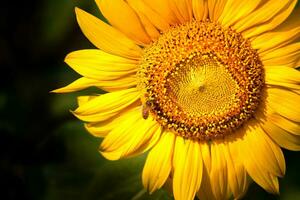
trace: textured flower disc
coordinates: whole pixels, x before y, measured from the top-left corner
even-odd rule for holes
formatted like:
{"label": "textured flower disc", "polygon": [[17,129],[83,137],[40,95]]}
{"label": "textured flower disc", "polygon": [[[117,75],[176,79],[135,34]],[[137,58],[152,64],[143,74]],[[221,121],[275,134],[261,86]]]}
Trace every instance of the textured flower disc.
{"label": "textured flower disc", "polygon": [[149,111],[164,128],[186,138],[201,140],[208,140],[222,137],[233,132],[252,116],[259,104],[262,90],[264,83],[264,75],[262,63],[259,58],[258,53],[251,46],[250,42],[242,37],[242,35],[231,28],[224,28],[219,24],[208,21],[192,21],[172,28],[160,36],[158,40],[145,48],[139,73],[139,78],[140,82],[138,86],[143,92],[142,102],[144,103],[144,112]]}

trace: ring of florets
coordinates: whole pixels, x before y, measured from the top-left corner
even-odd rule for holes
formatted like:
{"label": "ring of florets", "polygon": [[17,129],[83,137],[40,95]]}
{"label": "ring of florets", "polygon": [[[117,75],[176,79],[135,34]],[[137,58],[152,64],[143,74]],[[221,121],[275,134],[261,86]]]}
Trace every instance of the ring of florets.
{"label": "ring of florets", "polygon": [[[149,113],[166,129],[185,138],[200,140],[208,140],[223,137],[232,133],[252,117],[259,104],[264,83],[264,72],[262,63],[256,50],[253,49],[249,40],[243,38],[242,34],[237,32],[230,27],[224,28],[220,25],[216,23],[208,21],[193,21],[172,28],[168,31],[164,33],[154,42],[144,49],[143,57],[138,74],[139,80],[138,87],[142,90],[143,116],[146,119]],[[202,69],[204,63],[209,63],[206,65],[218,65],[225,69],[238,88],[233,95],[235,96],[230,102],[230,106],[218,109],[218,112],[201,114],[187,111],[180,104],[173,90],[177,80],[178,74],[182,76],[193,68]],[[206,102],[199,102],[205,104]]]}

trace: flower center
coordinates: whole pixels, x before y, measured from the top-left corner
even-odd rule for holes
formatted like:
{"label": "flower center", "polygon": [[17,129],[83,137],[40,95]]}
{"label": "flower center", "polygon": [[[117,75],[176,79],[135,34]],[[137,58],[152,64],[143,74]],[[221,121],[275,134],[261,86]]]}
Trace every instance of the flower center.
{"label": "flower center", "polygon": [[234,132],[238,128],[245,122],[250,119],[258,106],[260,101],[261,91],[264,85],[264,73],[262,64],[257,53],[251,46],[250,42],[242,37],[242,35],[230,28],[224,28],[218,24],[209,21],[199,22],[193,21],[170,29],[169,31],[162,34],[157,40],[144,49],[143,59],[138,73],[139,81],[138,87],[142,90],[143,114],[147,118],[148,112],[166,129],[185,138],[200,140],[208,140],[223,137]]}

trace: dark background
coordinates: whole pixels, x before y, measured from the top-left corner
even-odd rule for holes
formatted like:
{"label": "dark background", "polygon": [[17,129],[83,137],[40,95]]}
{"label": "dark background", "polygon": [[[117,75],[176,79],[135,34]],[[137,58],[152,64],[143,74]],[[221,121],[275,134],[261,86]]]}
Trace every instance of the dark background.
{"label": "dark background", "polygon": [[[82,34],[77,25],[73,7],[78,6],[97,16],[101,16],[93,0],[65,0],[15,1],[9,4],[7,0],[1,2],[0,35],[0,129],[0,199],[65,199],[99,199],[103,200],[124,199],[172,199],[165,191],[159,191],[150,197],[142,188],[140,175],[145,158],[144,156],[114,162],[105,160],[97,151],[100,140],[91,136],[85,131],[81,122],[73,117],[68,110],[76,108],[76,96],[90,93],[89,89],[82,92],[61,95],[49,93],[49,91],[66,85],[79,77],[63,61],[66,54],[75,50],[93,47]],[[296,152],[284,151],[287,167],[287,172],[285,178],[280,180],[281,190],[281,196],[279,197],[268,194],[255,184],[251,186],[245,199],[272,199],[295,200],[300,199],[300,154]]]}

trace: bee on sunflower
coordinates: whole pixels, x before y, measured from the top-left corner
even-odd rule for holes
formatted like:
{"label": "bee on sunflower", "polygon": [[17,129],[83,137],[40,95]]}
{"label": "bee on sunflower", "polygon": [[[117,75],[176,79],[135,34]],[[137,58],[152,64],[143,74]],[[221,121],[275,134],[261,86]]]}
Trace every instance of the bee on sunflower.
{"label": "bee on sunflower", "polygon": [[108,20],[108,24],[78,8],[75,9],[78,22],[84,34],[97,48],[72,52],[65,58],[65,62],[83,77],[64,87],[53,91],[59,93],[72,92],[95,86],[108,92],[100,95],[82,96],[78,98],[79,107],[72,113],[85,123],[86,129],[94,136],[104,138],[100,147],[101,154],[107,159],[114,160],[130,157],[149,151],[142,174],[142,181],[145,188],[151,193],[160,188],[167,182],[171,183],[175,200],[193,200],[197,194],[199,199],[227,199],[232,196],[237,199],[241,198],[246,192],[251,179],[270,193],[279,193],[278,177],[283,177],[286,169],[284,156],[280,147],[295,151],[300,151],[300,106],[300,72],[296,69],[300,64],[300,10],[295,7],[297,0],[257,0],[247,1],[225,0],[95,0],[102,14]]}

